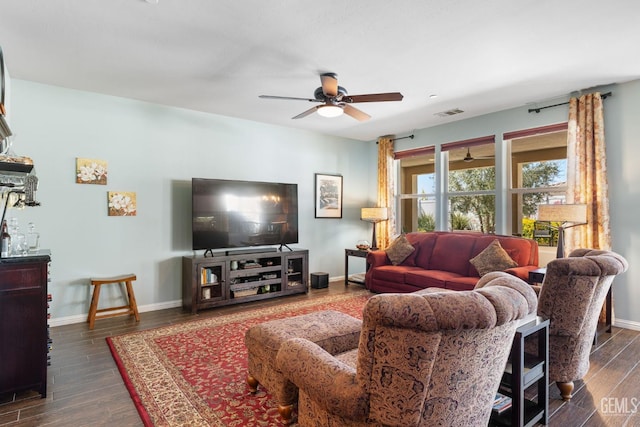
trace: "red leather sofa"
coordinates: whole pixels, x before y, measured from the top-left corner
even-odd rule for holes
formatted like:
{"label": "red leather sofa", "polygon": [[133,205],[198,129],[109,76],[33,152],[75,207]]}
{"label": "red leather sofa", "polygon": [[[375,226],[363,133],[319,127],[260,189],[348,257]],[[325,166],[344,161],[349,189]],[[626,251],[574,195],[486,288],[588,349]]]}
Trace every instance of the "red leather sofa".
{"label": "red leather sofa", "polygon": [[535,240],[517,237],[463,232],[415,232],[406,234],[407,239],[415,249],[404,261],[397,265],[393,265],[383,250],[371,251],[367,256],[368,270],[365,277],[365,287],[371,291],[381,293],[390,292],[407,293],[430,287],[436,287],[454,290],[472,290],[480,277],[475,267],[469,261],[479,254],[496,239],[507,253],[518,265],[505,271],[527,281],[529,271],[538,269],[538,245]]}

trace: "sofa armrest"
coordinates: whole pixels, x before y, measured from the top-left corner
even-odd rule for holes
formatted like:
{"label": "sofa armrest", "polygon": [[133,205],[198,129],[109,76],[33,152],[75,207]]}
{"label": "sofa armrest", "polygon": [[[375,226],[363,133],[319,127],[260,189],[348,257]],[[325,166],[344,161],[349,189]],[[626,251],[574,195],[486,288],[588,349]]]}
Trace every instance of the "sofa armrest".
{"label": "sofa armrest", "polygon": [[345,418],[364,421],[368,413],[367,396],[362,388],[356,382],[356,369],[340,361],[313,342],[300,338],[291,338],[281,345],[276,358],[276,365],[286,378],[309,396],[315,402],[323,407],[326,411]]}
{"label": "sofa armrest", "polygon": [[528,266],[525,266],[510,268],[504,271],[515,276],[527,282],[529,282],[529,272],[541,268],[538,266],[530,265],[526,265]]}
{"label": "sofa armrest", "polygon": [[392,265],[384,250],[375,250],[371,251],[367,254],[366,261],[371,268],[383,265]]}

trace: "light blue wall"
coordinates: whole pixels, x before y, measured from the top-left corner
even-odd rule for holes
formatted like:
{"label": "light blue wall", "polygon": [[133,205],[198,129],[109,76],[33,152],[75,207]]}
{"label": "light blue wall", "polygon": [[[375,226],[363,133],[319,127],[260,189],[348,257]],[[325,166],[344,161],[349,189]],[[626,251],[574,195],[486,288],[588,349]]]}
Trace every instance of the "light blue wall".
{"label": "light blue wall", "polygon": [[[610,197],[610,207],[613,250],[625,256],[630,263],[630,270],[614,281],[614,314],[618,325],[640,330],[640,285],[640,269],[636,266],[640,256],[640,221],[638,215],[640,208],[640,143],[640,79],[629,83],[598,88],[602,94],[611,91],[613,95],[604,101],[605,131]],[[543,110],[539,113],[527,113],[529,108],[568,101],[568,95],[565,99],[556,99],[551,102],[498,112],[416,131],[414,140],[401,140],[396,143],[396,151],[451,142],[496,134],[496,160],[499,170],[506,160],[505,144],[501,139],[503,133],[564,122],[568,121],[568,105]],[[496,204],[498,208],[496,226],[498,233],[507,233],[507,202],[504,196],[505,192],[497,192]],[[497,187],[506,191],[507,185],[505,176],[497,176]]]}
{"label": "light blue wall", "polygon": [[[81,321],[88,311],[89,297],[88,277],[134,272],[138,277],[135,287],[138,304],[146,310],[175,306],[181,298],[181,255],[191,255],[190,220],[191,177],[201,177],[298,183],[299,189],[299,209],[300,247],[310,250],[310,271],[324,271],[335,277],[343,275],[344,247],[354,247],[357,241],[370,235],[370,225],[359,220],[359,208],[375,202],[375,190],[371,190],[370,182],[375,180],[375,143],[368,143],[186,110],[17,80],[12,81],[11,125],[16,136],[13,148],[16,154],[30,156],[34,161],[40,182],[37,197],[43,206],[21,210],[10,209],[8,215],[17,216],[22,226],[33,220],[41,234],[41,246],[52,250],[51,283],[53,325]],[[314,172],[344,175],[343,219],[314,219]],[[75,157],[108,160],[108,185],[81,185],[75,183]],[[137,192],[138,212],[137,217],[107,217],[107,195],[107,190]],[[119,293],[107,291],[103,298],[116,298]]]}
{"label": "light blue wall", "polygon": [[[13,212],[23,225],[34,220],[42,235],[42,244],[52,250],[53,324],[80,320],[88,310],[88,276],[133,272],[139,275],[135,293],[140,305],[152,309],[175,305],[180,297],[180,257],[190,252],[190,180],[193,176],[291,182],[299,183],[301,246],[310,250],[310,271],[328,271],[332,277],[343,276],[343,249],[371,236],[370,225],[359,220],[359,207],[374,206],[377,148],[373,142],[366,143],[141,102],[14,80],[12,89],[11,124],[16,135],[15,152],[33,157],[40,180],[38,197],[43,206]],[[613,242],[613,247],[630,261],[630,270],[614,281],[615,323],[640,330],[640,270],[633,265],[640,257],[640,229],[636,215],[640,208],[640,171],[637,160],[640,156],[640,80],[600,89],[614,92],[605,102],[605,128],[607,142]],[[505,132],[567,121],[568,108],[564,106],[544,110],[539,114],[527,112],[528,106],[415,131],[415,138],[395,142],[398,150],[496,134],[498,163],[507,159],[499,137]],[[345,177],[343,220],[314,219],[313,209],[313,173],[339,173]],[[103,186],[74,184],[75,157],[99,158],[109,161],[109,185]],[[133,219],[106,216],[106,190],[137,191],[139,215]],[[501,194],[498,198],[498,232],[506,231],[506,203]],[[498,181],[498,188],[507,188],[504,177]],[[357,271],[360,267],[357,259],[352,259]]]}
{"label": "light blue wall", "polygon": [[609,182],[610,207],[613,248],[626,257],[630,265],[629,271],[614,281],[614,313],[617,324],[635,329],[640,329],[640,237],[640,145],[640,79],[613,88],[613,96],[605,101],[605,130],[607,145],[607,162]]}

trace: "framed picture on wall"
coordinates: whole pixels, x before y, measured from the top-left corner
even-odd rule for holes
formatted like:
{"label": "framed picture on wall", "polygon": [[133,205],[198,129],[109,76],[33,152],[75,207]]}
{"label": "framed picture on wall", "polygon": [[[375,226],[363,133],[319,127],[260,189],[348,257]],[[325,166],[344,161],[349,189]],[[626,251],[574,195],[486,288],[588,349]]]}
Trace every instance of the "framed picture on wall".
{"label": "framed picture on wall", "polygon": [[81,184],[93,184],[106,185],[108,172],[107,169],[107,161],[98,159],[76,158],[76,183]]}
{"label": "framed picture on wall", "polygon": [[137,216],[137,197],[135,192],[107,191],[108,205],[108,216]]}
{"label": "framed picture on wall", "polygon": [[343,194],[343,177],[340,175],[324,174],[315,173],[315,218],[342,218]]}

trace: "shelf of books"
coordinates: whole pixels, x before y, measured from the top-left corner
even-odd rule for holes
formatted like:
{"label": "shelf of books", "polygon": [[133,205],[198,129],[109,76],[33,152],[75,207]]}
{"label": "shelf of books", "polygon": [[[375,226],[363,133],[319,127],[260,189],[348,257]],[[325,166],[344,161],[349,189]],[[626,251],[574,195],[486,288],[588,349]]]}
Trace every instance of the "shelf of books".
{"label": "shelf of books", "polygon": [[200,267],[200,301],[205,302],[209,300],[218,300],[223,298],[223,289],[222,285],[223,269],[224,265],[221,264],[217,265],[209,265]]}
{"label": "shelf of books", "polygon": [[[512,346],[511,353],[502,378],[498,392],[495,397],[491,415],[490,426],[506,426],[531,427],[539,423],[547,425],[548,421],[548,331],[549,321],[536,316],[521,323],[516,332]],[[525,343],[528,339],[532,342],[526,346],[530,352],[525,352]]]}
{"label": "shelf of books", "polygon": [[492,412],[496,414],[500,414],[512,407],[512,398],[499,392],[497,392],[495,397],[492,409]]}

